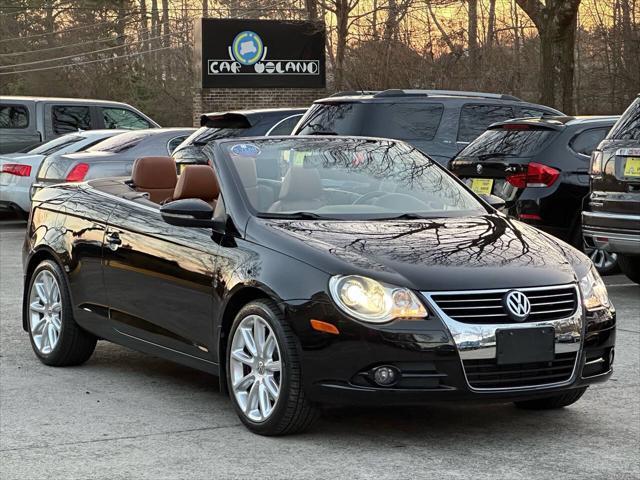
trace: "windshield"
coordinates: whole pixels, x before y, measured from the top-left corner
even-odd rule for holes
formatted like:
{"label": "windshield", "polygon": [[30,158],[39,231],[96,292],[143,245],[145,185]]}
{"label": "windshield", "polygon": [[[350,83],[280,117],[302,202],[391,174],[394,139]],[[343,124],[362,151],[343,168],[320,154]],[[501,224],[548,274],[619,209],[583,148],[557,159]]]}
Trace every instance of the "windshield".
{"label": "windshield", "polygon": [[212,141],[227,138],[243,137],[249,135],[249,129],[233,128],[217,128],[201,127],[193,133],[177,146],[172,154],[173,158],[179,162],[186,162],[207,163],[207,159],[202,150],[205,145]]}
{"label": "windshield", "polygon": [[482,205],[444,170],[413,147],[400,142],[351,138],[305,138],[289,138],[223,143],[222,148],[234,170],[247,200],[259,216],[281,218],[411,218],[453,216],[486,212]]}
{"label": "windshield", "polygon": [[146,137],[152,134],[152,131],[135,131],[131,132],[120,134],[100,142],[86,150],[89,152],[106,152],[119,153],[132,148],[137,145]]}
{"label": "windshield", "polygon": [[61,136],[43,144],[27,152],[31,154],[36,154],[49,155],[54,153],[58,151],[79,141],[83,140],[83,137],[73,134]]}
{"label": "windshield", "polygon": [[497,155],[514,156],[524,156],[526,157],[536,155],[556,133],[554,130],[544,129],[520,130],[493,129],[485,132],[466,147],[458,154],[458,158],[467,157],[476,157]]}

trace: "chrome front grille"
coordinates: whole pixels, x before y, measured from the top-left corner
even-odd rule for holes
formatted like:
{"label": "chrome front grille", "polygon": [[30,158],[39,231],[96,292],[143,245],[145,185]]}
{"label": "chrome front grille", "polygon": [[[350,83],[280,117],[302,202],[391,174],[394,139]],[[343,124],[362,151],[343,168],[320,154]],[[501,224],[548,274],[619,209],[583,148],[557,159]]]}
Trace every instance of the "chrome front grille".
{"label": "chrome front grille", "polygon": [[[503,298],[510,289],[502,289],[468,293],[462,292],[432,293],[431,298],[442,312],[449,317],[459,322],[477,324],[490,324],[513,323],[514,321],[508,314],[503,305]],[[568,286],[515,289],[525,293],[531,304],[531,312],[525,322],[533,322],[554,320],[569,317],[576,311],[578,304],[576,286],[570,285]]]}
{"label": "chrome front grille", "polygon": [[515,388],[547,385],[564,382],[571,379],[575,366],[577,352],[570,352],[556,355],[554,360],[550,362],[540,362],[510,365],[498,365],[495,359],[469,360],[462,361],[469,386],[477,389]]}

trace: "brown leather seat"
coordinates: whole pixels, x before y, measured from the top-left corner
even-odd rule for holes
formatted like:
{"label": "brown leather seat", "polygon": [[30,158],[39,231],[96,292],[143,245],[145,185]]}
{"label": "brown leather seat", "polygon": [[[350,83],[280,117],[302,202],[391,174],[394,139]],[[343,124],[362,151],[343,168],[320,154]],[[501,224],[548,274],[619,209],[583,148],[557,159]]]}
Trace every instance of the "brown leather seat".
{"label": "brown leather seat", "polygon": [[220,193],[219,184],[215,173],[211,167],[207,165],[189,165],[184,168],[179,178],[173,194],[173,200],[192,198],[198,198],[208,202],[211,206],[215,208],[215,203]]}
{"label": "brown leather seat", "polygon": [[140,157],[134,163],[132,173],[132,182],[136,191],[143,192],[147,192],[151,201],[155,203],[160,203],[170,198],[173,193],[177,183],[176,163],[171,157]]}

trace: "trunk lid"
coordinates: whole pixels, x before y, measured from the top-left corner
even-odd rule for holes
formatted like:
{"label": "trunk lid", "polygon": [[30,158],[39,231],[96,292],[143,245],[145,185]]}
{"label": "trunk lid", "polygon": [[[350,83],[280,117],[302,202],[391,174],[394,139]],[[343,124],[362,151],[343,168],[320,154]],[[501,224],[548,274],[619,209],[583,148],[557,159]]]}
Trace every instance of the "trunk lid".
{"label": "trunk lid", "polygon": [[[461,151],[451,164],[451,171],[460,178],[477,194],[493,194],[507,201],[507,208],[517,200],[527,186],[532,186],[537,182],[535,174],[553,171],[544,165],[532,163],[536,156],[550,145],[563,125],[539,125],[534,122],[518,124],[510,122],[492,127]],[[542,180],[535,185],[540,185]]]}

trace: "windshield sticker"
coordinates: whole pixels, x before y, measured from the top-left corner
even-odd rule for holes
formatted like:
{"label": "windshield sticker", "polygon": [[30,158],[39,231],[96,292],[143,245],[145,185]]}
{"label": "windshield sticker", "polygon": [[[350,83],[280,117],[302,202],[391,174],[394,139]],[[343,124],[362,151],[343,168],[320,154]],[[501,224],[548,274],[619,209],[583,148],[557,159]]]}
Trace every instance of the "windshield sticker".
{"label": "windshield sticker", "polygon": [[304,151],[297,151],[292,149],[288,150],[282,152],[282,157],[285,162],[291,163],[295,166],[303,166],[305,162],[305,158],[313,153],[312,152]]}
{"label": "windshield sticker", "polygon": [[252,157],[256,157],[260,155],[261,151],[256,145],[252,144],[235,144],[230,149],[232,154],[239,156]]}

